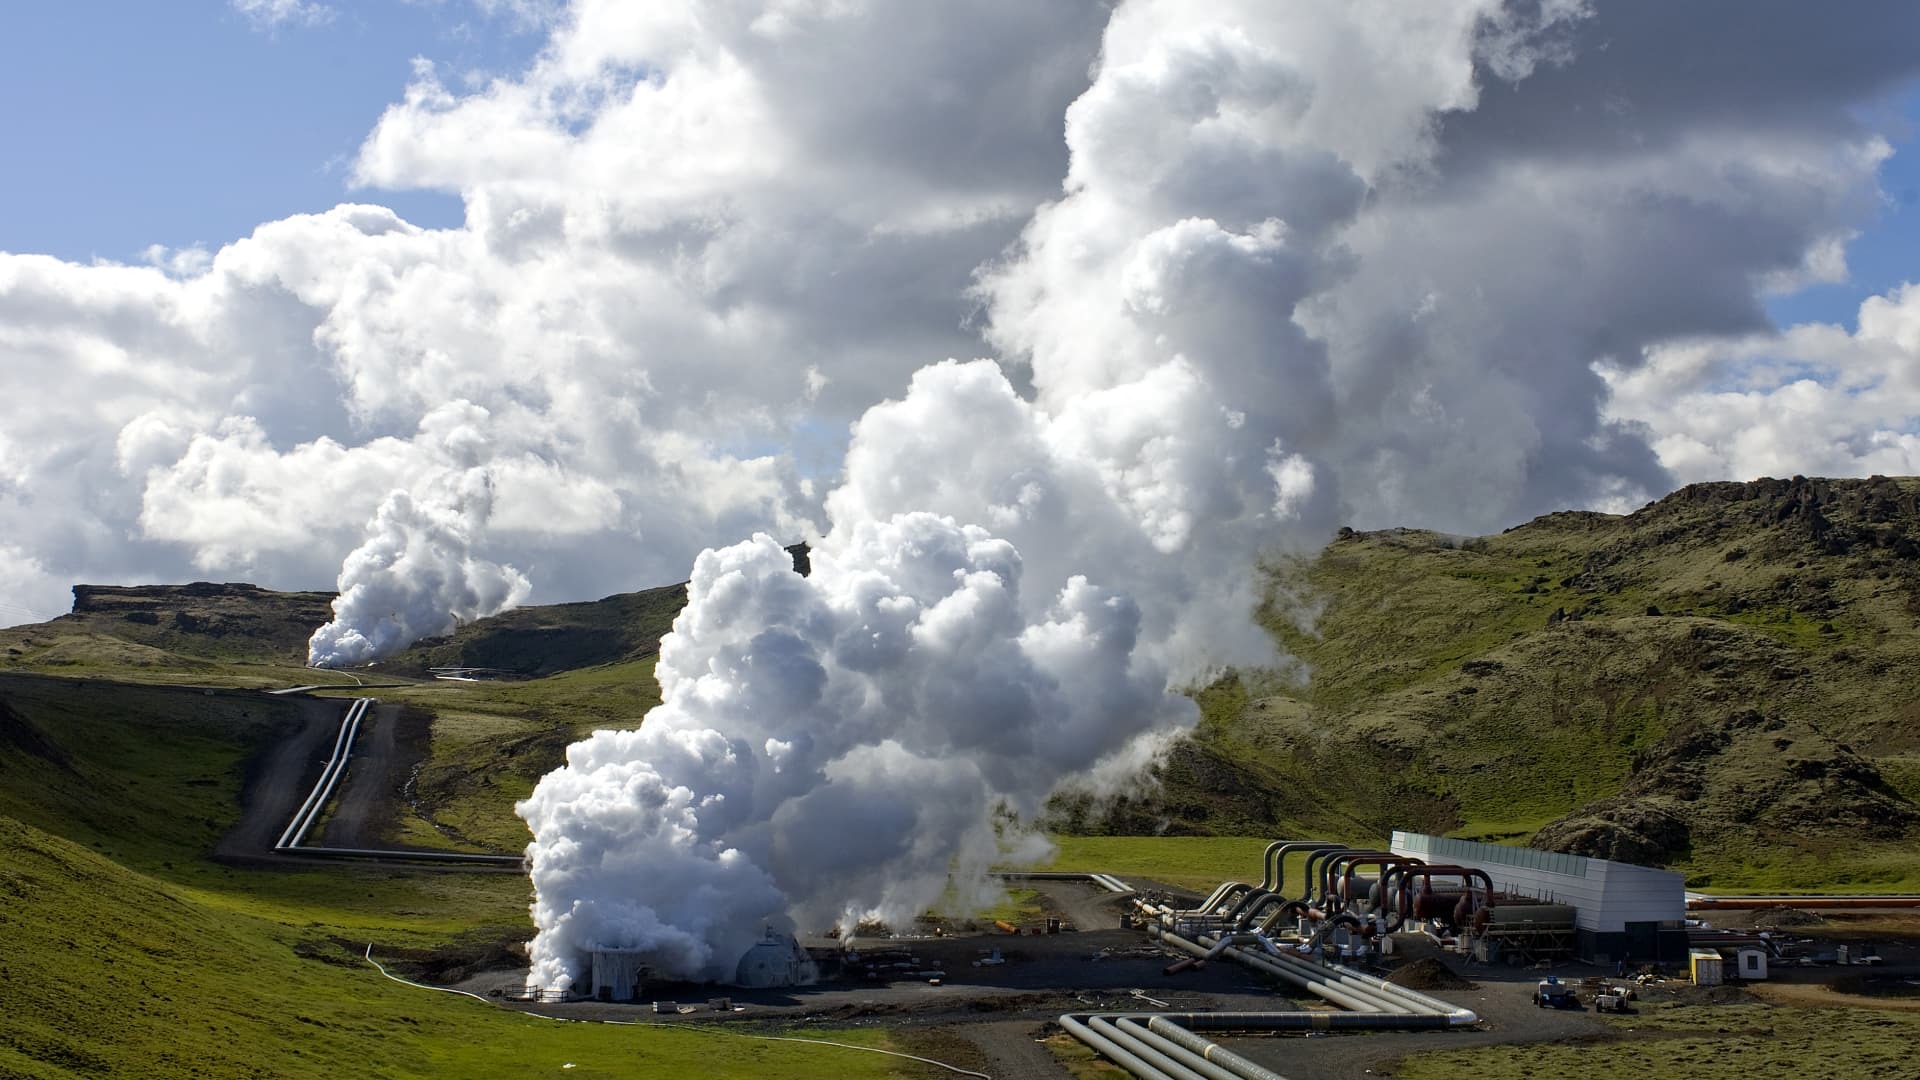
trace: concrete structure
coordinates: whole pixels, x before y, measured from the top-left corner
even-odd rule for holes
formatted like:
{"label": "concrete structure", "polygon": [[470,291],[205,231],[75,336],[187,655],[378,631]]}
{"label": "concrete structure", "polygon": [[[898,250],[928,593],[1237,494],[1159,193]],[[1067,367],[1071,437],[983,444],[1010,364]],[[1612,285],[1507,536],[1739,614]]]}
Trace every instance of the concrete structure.
{"label": "concrete structure", "polygon": [[1593,858],[1398,831],[1393,832],[1391,852],[1428,861],[1474,867],[1486,872],[1500,891],[1575,907],[1576,952],[1584,960],[1606,963],[1622,960],[1679,962],[1687,957],[1685,880],[1681,873]]}

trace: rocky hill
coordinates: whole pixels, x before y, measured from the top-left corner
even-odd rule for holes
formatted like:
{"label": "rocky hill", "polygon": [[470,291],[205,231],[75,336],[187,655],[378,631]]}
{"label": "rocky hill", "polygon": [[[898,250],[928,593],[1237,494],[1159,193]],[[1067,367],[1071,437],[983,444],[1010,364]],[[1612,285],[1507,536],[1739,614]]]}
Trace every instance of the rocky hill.
{"label": "rocky hill", "polygon": [[[685,583],[616,595],[598,601],[525,607],[475,621],[445,637],[421,640],[411,648],[378,664],[382,671],[423,676],[436,666],[477,668],[511,677],[539,677],[584,667],[642,658],[654,654],[688,598]],[[806,544],[788,547],[796,569],[804,574],[811,568]]]}
{"label": "rocky hill", "polygon": [[1200,694],[1207,718],[1198,738],[1166,764],[1161,795],[1077,821],[1082,827],[1232,833],[1285,829],[1376,837],[1393,828],[1412,828],[1688,867],[1698,882],[1758,868],[1783,885],[1802,879],[1919,882],[1920,792],[1920,480],[1790,480],[1691,485],[1632,514],[1554,513],[1492,537],[1462,538],[1408,530],[1346,532],[1315,559],[1274,565],[1265,620],[1305,672],[1241,672]]}
{"label": "rocky hill", "polygon": [[183,585],[125,586],[75,585],[72,613],[45,623],[0,630],[0,666],[111,668],[191,667],[209,661],[305,662],[307,641],[314,629],[331,619],[332,592],[277,592],[249,584],[197,582]]}

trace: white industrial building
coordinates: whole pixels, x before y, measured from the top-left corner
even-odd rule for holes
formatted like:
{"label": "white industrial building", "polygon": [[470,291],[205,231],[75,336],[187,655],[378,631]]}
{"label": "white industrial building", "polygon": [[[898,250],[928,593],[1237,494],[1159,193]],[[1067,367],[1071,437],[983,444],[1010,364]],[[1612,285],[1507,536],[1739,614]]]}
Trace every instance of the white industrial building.
{"label": "white industrial building", "polygon": [[1641,960],[1684,960],[1687,956],[1684,876],[1677,872],[1587,857],[1399,831],[1392,834],[1391,852],[1436,864],[1453,864],[1486,871],[1498,891],[1575,907],[1578,955],[1590,961]]}

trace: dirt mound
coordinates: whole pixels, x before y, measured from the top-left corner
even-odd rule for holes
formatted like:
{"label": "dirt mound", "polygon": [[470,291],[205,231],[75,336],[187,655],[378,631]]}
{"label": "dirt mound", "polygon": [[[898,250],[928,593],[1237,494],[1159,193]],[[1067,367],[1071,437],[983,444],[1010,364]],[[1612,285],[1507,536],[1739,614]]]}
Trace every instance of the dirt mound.
{"label": "dirt mound", "polygon": [[1778,905],[1763,910],[1756,914],[1753,920],[1756,929],[1790,928],[1823,925],[1826,920],[1817,914],[1784,905]]}
{"label": "dirt mound", "polygon": [[1443,962],[1435,958],[1422,958],[1406,964],[1387,977],[1388,982],[1411,989],[1420,990],[1461,990],[1477,988],[1477,984],[1461,977]]}

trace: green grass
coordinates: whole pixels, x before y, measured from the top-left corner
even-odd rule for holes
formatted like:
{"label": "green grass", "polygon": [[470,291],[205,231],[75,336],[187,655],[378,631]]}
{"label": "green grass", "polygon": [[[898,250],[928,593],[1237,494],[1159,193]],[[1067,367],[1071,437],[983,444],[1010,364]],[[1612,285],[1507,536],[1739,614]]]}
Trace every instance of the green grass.
{"label": "green grass", "polygon": [[[564,1075],[571,1078],[652,1075],[844,1077],[923,1076],[926,1069],[876,1055],[683,1031],[552,1022],[519,1016],[471,1000],[406,987],[380,977],[327,927],[297,925],[295,909],[280,909],[275,919],[205,902],[206,895],[139,874],[68,842],[5,817],[0,820],[0,939],[7,943],[0,967],[0,1075],[29,1077],[367,1077]],[[884,1034],[865,1030],[831,1037],[884,1045]]]}
{"label": "green grass", "polygon": [[[1006,898],[999,903],[976,912],[955,912],[960,915],[982,922],[997,920],[1016,923],[1037,918],[1043,914],[1043,908],[1037,903],[1039,894],[1036,890],[1013,888],[1007,890]],[[949,910],[952,906],[949,902],[937,910]]]}
{"label": "green grass", "polygon": [[1646,1007],[1637,1016],[1605,1018],[1619,1037],[1608,1041],[1507,1046],[1419,1054],[1397,1062],[1391,1075],[1409,1080],[1435,1080],[1464,1076],[1490,1080],[1575,1076],[1629,1076],[1663,1080],[1749,1080],[1764,1076],[1796,1077],[1907,1078],[1914,1076],[1913,1048],[1920,1045],[1920,1014],[1862,1009],[1812,1009],[1747,1004]]}
{"label": "green grass", "polygon": [[1920,859],[1908,844],[1885,843],[1809,844],[1810,850],[1795,850],[1777,845],[1737,847],[1698,852],[1673,867],[1686,873],[1689,889],[1727,894],[1746,892],[1837,893],[1920,892]]}
{"label": "green grass", "polygon": [[417,779],[416,794],[442,832],[495,851],[520,851],[530,839],[524,825],[512,814],[513,803],[528,796],[541,776],[562,764],[565,747],[599,728],[633,728],[659,700],[653,657],[591,667],[528,681],[432,681],[382,692],[384,699],[401,701],[426,710],[433,716],[429,756]]}
{"label": "green grass", "polygon": [[51,758],[17,746],[0,753],[0,812],[60,833],[130,865],[149,870],[169,862],[186,863],[208,852],[235,819],[243,766],[251,751],[297,717],[293,704],[269,696],[229,692],[203,693],[111,683],[0,675],[0,706],[51,749]]}
{"label": "green grass", "polygon": [[1262,874],[1261,861],[1270,839],[1253,837],[1054,836],[1058,853],[1048,870],[1109,873],[1123,880],[1149,879],[1190,889],[1210,889],[1224,880],[1258,880]]}
{"label": "green grass", "polygon": [[[265,695],[190,692],[153,686],[15,676],[0,681],[6,707],[0,793],[0,1075],[29,1077],[460,1076],[512,1075],[922,1076],[924,1069],[878,1055],[691,1032],[542,1021],[390,982],[357,958],[358,947],[441,957],[493,953],[528,935],[528,882],[519,876],[333,865],[293,870],[244,869],[211,863],[204,856],[235,819],[243,765],[254,749],[293,717],[291,704]],[[883,1046],[886,1034],[867,1030],[832,1037]]]}

